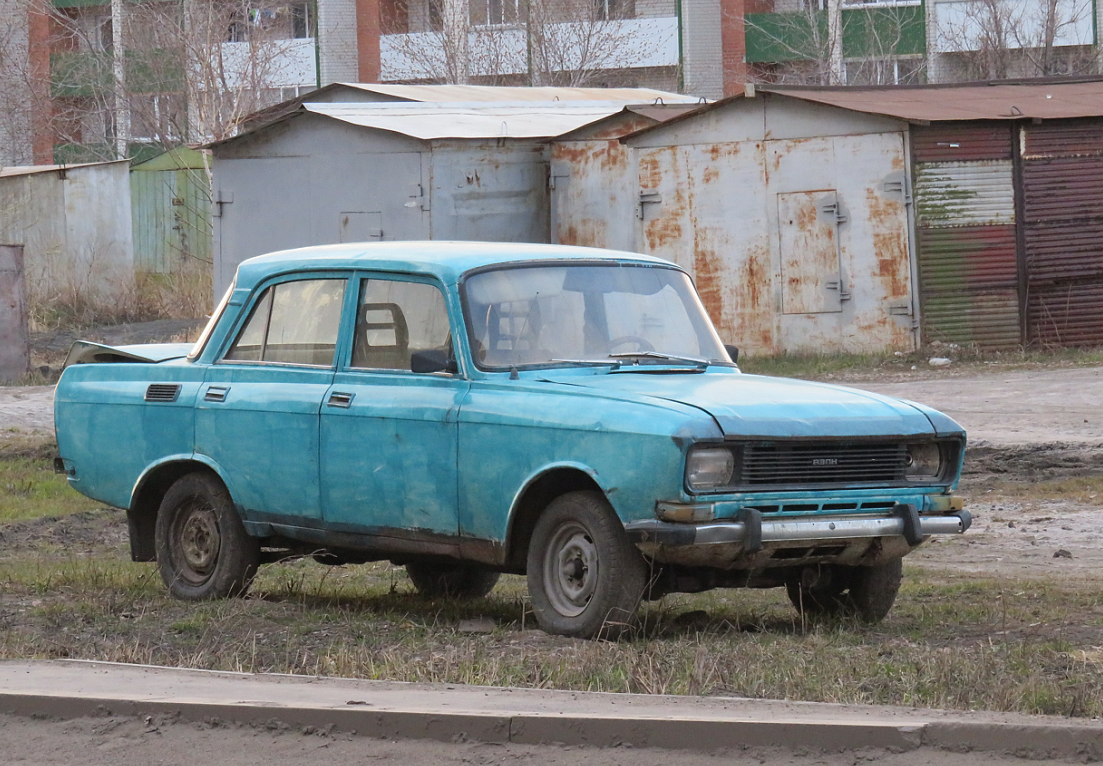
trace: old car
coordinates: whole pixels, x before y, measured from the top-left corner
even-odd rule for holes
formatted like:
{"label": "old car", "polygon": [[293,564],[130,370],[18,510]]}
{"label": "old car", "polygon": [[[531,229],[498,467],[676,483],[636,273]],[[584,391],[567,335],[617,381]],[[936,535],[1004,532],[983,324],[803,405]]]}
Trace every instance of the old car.
{"label": "old car", "polygon": [[489,593],[501,573],[526,574],[532,607],[541,627],[552,633],[593,638],[629,626],[643,598],[722,587],[784,587],[795,606],[809,613],[849,613],[876,622],[889,612],[901,583],[901,558],[933,535],[963,534],[971,520],[955,492],[965,448],[965,433],[951,418],[921,405],[831,385],[742,374],[707,317],[688,274],[672,263],[636,254],[586,248],[520,244],[390,242],[323,246],[280,252],[246,260],[195,345],[74,346],[56,392],[57,467],[79,493],[126,510],[132,559],[156,562],[167,589],[184,600],[244,594],[260,563],[302,554],[333,565],[385,560],[404,566],[416,589],[431,596],[476,597]]}

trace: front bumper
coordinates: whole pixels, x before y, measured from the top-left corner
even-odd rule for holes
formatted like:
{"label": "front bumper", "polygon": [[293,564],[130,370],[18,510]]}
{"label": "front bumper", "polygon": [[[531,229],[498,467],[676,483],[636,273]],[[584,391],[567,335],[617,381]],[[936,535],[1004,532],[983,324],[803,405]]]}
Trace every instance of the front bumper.
{"label": "front bumper", "polygon": [[897,504],[890,515],[871,517],[858,516],[805,519],[796,518],[766,519],[755,509],[743,508],[735,520],[690,524],[651,520],[632,522],[625,527],[630,540],[647,556],[664,563],[744,569],[785,566],[821,562],[855,565],[874,565],[901,557],[932,535],[962,534],[970,527],[972,518],[968,511],[960,510],[948,515],[920,516],[914,504]]}

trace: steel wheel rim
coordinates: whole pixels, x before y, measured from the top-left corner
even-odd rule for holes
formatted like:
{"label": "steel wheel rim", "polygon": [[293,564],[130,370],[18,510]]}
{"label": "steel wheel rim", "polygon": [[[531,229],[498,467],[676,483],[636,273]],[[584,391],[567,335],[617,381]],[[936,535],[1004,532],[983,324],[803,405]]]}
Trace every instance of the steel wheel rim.
{"label": "steel wheel rim", "polygon": [[181,573],[188,582],[201,583],[210,577],[217,564],[220,547],[220,533],[216,514],[209,505],[193,504],[183,516],[178,531],[177,547],[182,565]]}
{"label": "steel wheel rim", "polygon": [[543,561],[545,593],[552,607],[560,614],[566,617],[577,617],[586,610],[596,590],[599,576],[599,558],[597,548],[588,529],[576,522],[567,522],[557,529],[544,555]]}

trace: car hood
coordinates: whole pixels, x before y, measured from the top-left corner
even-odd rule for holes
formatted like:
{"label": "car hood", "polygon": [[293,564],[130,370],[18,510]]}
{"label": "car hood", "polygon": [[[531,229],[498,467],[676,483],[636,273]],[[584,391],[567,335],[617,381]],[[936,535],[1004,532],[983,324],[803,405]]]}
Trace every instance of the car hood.
{"label": "car hood", "polygon": [[688,404],[710,414],[727,437],[849,437],[943,434],[961,432],[961,427],[945,415],[913,403],[873,393],[838,386],[790,379],[725,372],[670,374],[622,372],[589,376],[547,376],[553,382],[591,388],[611,394],[615,392]]}

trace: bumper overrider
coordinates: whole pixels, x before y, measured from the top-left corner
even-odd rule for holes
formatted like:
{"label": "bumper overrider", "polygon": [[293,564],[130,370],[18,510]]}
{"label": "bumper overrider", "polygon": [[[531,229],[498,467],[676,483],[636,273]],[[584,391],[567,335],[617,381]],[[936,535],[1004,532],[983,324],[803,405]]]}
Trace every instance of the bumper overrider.
{"label": "bumper overrider", "polygon": [[743,569],[800,565],[821,562],[855,565],[876,565],[903,556],[932,536],[961,534],[970,528],[972,518],[970,512],[960,509],[960,500],[956,511],[943,515],[920,515],[914,504],[896,504],[887,515],[802,518],[766,518],[755,508],[742,508],[732,520],[684,523],[652,519],[630,522],[625,527],[629,539],[648,557],[664,563]]}

